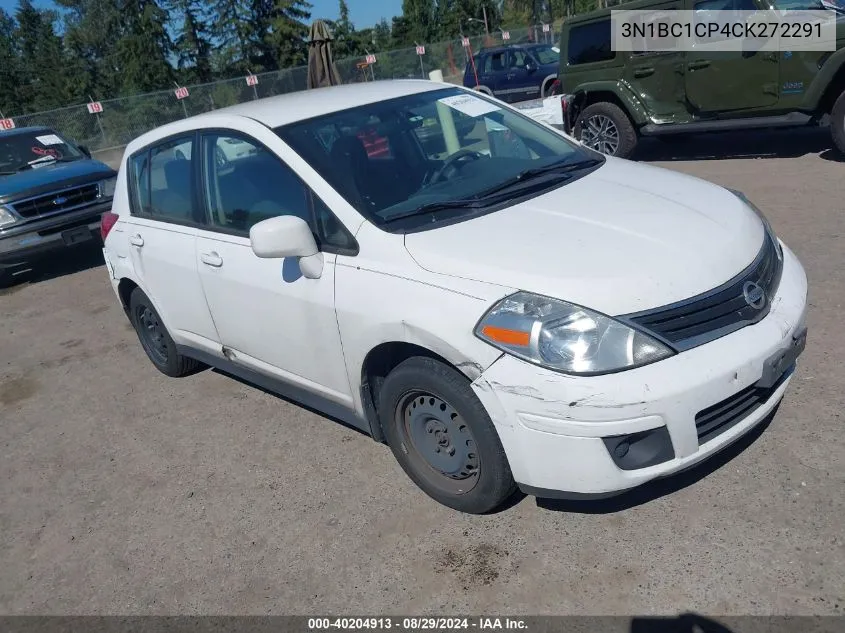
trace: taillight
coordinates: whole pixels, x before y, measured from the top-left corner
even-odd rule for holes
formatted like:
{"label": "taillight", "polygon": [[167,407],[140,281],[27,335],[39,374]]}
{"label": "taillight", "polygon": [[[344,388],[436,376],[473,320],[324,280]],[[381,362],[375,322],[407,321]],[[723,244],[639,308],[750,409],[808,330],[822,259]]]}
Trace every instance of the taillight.
{"label": "taillight", "polygon": [[104,242],[111,230],[119,220],[119,215],[110,212],[106,212],[101,217],[101,225],[100,229],[101,233],[101,237]]}

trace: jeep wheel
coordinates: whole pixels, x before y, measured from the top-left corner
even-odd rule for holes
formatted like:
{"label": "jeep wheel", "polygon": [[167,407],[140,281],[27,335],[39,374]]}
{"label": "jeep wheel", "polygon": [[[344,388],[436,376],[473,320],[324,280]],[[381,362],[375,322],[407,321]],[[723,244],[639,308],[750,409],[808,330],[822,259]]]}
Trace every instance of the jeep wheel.
{"label": "jeep wheel", "polygon": [[627,115],[615,104],[607,102],[599,102],[589,106],[580,114],[574,128],[574,135],[583,145],[607,155],[623,158],[630,156],[637,144],[637,134]]}
{"label": "jeep wheel", "polygon": [[844,157],[845,155],[845,91],[838,98],[833,107],[831,112],[830,119],[831,132],[835,146]]}

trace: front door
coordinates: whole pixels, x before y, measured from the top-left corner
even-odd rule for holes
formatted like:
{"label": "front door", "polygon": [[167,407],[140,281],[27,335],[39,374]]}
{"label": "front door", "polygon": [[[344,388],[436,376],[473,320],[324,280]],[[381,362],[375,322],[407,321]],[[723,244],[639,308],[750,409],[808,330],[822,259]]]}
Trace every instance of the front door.
{"label": "front door", "polygon": [[[773,105],[777,102],[779,91],[779,57],[777,52],[751,51],[716,51],[694,50],[686,52],[685,81],[687,99],[694,109],[703,113],[760,108]],[[715,11],[754,11],[760,9],[754,0],[696,0],[692,4],[696,20],[707,21],[717,21]]]}
{"label": "front door", "polygon": [[526,50],[518,49],[510,49],[508,55],[508,66],[507,83],[509,90],[510,101],[517,102],[540,97],[540,93],[542,77],[537,77],[537,64]]}
{"label": "front door", "polygon": [[196,238],[198,227],[204,223],[204,217],[194,188],[192,154],[195,135],[191,133],[186,136],[168,140],[159,145],[132,156],[129,161],[131,215],[127,218],[124,233],[133,267],[144,290],[158,310],[169,332],[177,343],[189,345],[208,352],[219,350],[219,338],[203,293],[196,260]]}
{"label": "front door", "polygon": [[[203,288],[226,355],[234,362],[308,390],[345,406],[352,406],[351,392],[345,366],[334,305],[335,255],[323,252],[324,264],[321,276],[315,280],[304,277],[296,258],[263,259],[256,256],[250,247],[249,230],[257,222],[281,215],[297,215],[315,226],[315,196],[285,163],[266,146],[281,142],[267,129],[266,145],[256,138],[233,132],[216,132],[203,134],[200,152],[203,162],[203,195],[210,216],[208,230],[200,233],[197,239],[197,256]],[[222,158],[220,150],[233,140],[248,144],[250,150],[237,156]]]}

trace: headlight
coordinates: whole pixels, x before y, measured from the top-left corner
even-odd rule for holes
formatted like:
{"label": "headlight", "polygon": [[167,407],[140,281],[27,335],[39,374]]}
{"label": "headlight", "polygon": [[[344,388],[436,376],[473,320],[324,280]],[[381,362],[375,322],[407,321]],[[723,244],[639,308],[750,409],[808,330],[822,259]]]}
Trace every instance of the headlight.
{"label": "headlight", "polygon": [[8,226],[15,223],[18,219],[6,208],[0,205],[0,227]]}
{"label": "headlight", "polygon": [[762,222],[766,233],[769,239],[773,242],[779,259],[783,260],[783,254],[782,247],[770,223],[761,210],[755,205],[740,191],[729,189],[730,191],[748,206],[751,210],[755,212]]}
{"label": "headlight", "polygon": [[112,177],[99,183],[100,197],[113,198],[115,192],[117,177]]}
{"label": "headlight", "polygon": [[671,356],[674,352],[657,340],[614,319],[588,309],[559,300],[526,292],[519,292],[503,299],[488,312],[477,325],[475,333],[478,337],[505,352],[530,362],[561,372],[587,375],[613,372],[645,365]]}

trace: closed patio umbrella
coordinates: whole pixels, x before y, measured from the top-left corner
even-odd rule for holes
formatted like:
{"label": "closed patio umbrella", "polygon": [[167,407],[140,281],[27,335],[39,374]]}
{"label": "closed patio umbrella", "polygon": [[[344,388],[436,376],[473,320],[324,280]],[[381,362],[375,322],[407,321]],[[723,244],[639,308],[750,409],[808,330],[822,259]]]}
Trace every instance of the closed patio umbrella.
{"label": "closed patio umbrella", "polygon": [[332,36],[326,24],[321,20],[316,20],[312,25],[310,31],[309,46],[307,87],[309,89],[341,84],[339,75],[333,60],[331,45]]}

